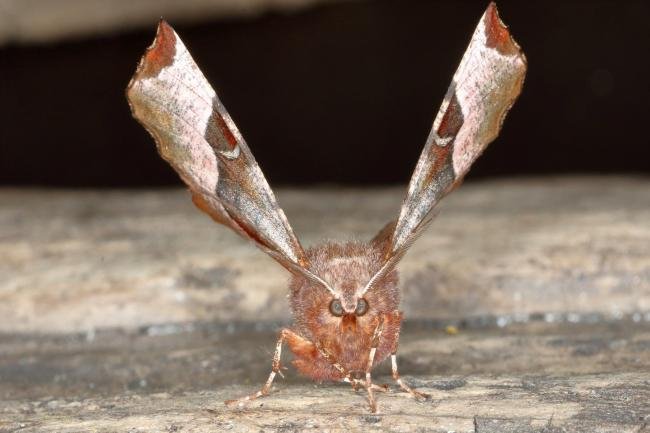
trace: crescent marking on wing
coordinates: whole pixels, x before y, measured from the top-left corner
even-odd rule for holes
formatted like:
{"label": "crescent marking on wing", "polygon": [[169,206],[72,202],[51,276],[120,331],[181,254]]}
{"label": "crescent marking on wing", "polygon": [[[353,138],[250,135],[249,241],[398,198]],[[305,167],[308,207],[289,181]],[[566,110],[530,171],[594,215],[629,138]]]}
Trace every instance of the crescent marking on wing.
{"label": "crescent marking on wing", "polygon": [[218,152],[226,158],[231,160],[235,160],[236,159],[240,156],[241,150],[239,145],[237,145],[231,150],[223,151],[225,150],[218,150]]}
{"label": "crescent marking on wing", "polygon": [[444,147],[448,145],[453,139],[455,137],[444,137],[444,138],[439,136],[435,130],[432,134],[432,137],[436,144],[440,147]]}

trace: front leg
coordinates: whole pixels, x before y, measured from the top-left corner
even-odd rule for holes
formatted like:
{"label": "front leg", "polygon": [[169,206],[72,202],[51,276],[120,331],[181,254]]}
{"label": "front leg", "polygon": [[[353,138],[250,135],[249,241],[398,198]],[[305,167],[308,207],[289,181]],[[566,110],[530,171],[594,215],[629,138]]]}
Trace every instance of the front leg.
{"label": "front leg", "polygon": [[393,314],[393,318],[398,321],[398,326],[395,327],[395,332],[393,340],[393,346],[391,352],[391,364],[392,376],[395,381],[400,387],[403,390],[418,400],[423,401],[429,399],[430,395],[419,391],[412,388],[403,381],[399,374],[396,357],[401,327],[402,313],[396,310]]}
{"label": "front leg", "polygon": [[407,392],[415,398],[420,401],[424,401],[430,398],[430,395],[417,390],[412,388],[403,381],[399,374],[397,364],[396,357],[396,353],[392,353],[391,357],[392,377],[396,382],[403,390]]}
{"label": "front leg", "polygon": [[371,374],[371,370],[373,366],[377,349],[382,335],[384,321],[382,316],[374,332],[371,342],[371,346],[367,362],[365,373],[365,384],[368,394],[368,398],[371,410],[374,414],[377,410],[377,406],[373,391],[373,386]]}
{"label": "front leg", "polygon": [[[382,317],[375,328],[371,342],[365,370],[365,380],[352,377],[352,373],[347,372],[341,381],[350,383],[355,391],[359,389],[359,387],[364,387],[368,394],[368,399],[371,411],[373,413],[377,412],[377,406],[374,391],[387,392],[387,387],[375,385],[372,381],[371,372],[375,359],[378,346],[382,336],[384,319]],[[345,374],[345,370],[341,368],[339,364],[334,362],[334,360],[331,356],[321,349],[320,350],[324,357],[330,361],[335,368]]]}
{"label": "front leg", "polygon": [[279,339],[278,338],[272,364],[272,369],[265,383],[260,390],[255,393],[231,400],[228,400],[224,403],[229,406],[237,406],[241,407],[246,403],[250,401],[269,394],[272,384],[276,374],[283,376],[281,370],[281,364],[280,362],[281,358],[282,346],[286,339],[302,339],[302,337],[287,328],[281,330]]}

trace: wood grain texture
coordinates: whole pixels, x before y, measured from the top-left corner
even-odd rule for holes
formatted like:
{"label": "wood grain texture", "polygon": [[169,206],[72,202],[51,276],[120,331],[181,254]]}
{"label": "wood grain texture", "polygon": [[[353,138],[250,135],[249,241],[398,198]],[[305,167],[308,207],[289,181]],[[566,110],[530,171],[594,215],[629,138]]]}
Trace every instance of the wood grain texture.
{"label": "wood grain texture", "polygon": [[[451,390],[425,389],[434,395],[434,402],[419,404],[402,395],[388,395],[381,399],[382,414],[367,414],[361,397],[352,395],[348,389],[324,389],[307,385],[297,386],[279,392],[253,409],[235,411],[224,408],[219,402],[232,393],[234,389],[188,393],[178,396],[162,393],[144,396],[134,395],[113,398],[107,401],[102,399],[37,401],[18,405],[12,404],[3,411],[10,419],[0,424],[0,431],[15,428],[24,433],[93,431],[104,432],[127,431],[168,432],[184,431],[199,432],[227,431],[238,432],[341,432],[345,431],[382,432],[416,432],[447,433],[451,431],[473,433],[605,432],[628,433],[646,432],[649,421],[646,402],[650,399],[650,374],[636,374],[578,376],[571,379],[541,377],[524,380],[512,376],[490,377],[467,377],[467,385]],[[567,393],[574,394],[567,402]]]}
{"label": "wood grain texture", "polygon": [[[417,403],[393,386],[390,393],[378,395],[379,414],[369,414],[364,392],[355,393],[349,386],[311,383],[297,377],[293,368],[285,372],[286,380],[278,380],[271,395],[242,410],[226,408],[223,400],[255,389],[268,370],[275,334],[270,330],[199,328],[163,335],[151,331],[138,333],[100,332],[91,339],[74,337],[0,336],[0,347],[6,355],[0,358],[0,432],[119,432],[204,432],[223,431],[246,432],[405,432],[530,433],[591,432],[646,433],[650,419],[650,325],[619,322],[615,324],[522,325],[498,329],[462,330],[455,335],[409,326],[405,327],[400,358],[406,381],[433,395],[431,402]],[[390,383],[386,367],[375,383]]]}
{"label": "wood grain texture", "polygon": [[[143,325],[175,322],[249,320],[288,320],[289,312],[286,298],[288,273],[248,243],[196,211],[185,191],[82,191],[2,189],[0,199],[0,332],[75,332],[107,327],[133,329]],[[600,313],[612,317],[650,311],[650,181],[646,178],[585,177],[579,178],[521,179],[467,184],[440,207],[441,213],[400,265],[405,318],[454,319],[506,314],[505,321],[535,313]],[[280,189],[277,197],[307,247],[325,239],[370,238],[399,207],[403,187],[370,190],[337,188],[312,190]]]}
{"label": "wood grain texture", "polygon": [[321,3],[326,3],[327,0],[188,0],[180,2],[173,0],[140,0],[136,1],[122,0],[58,0],[54,2],[47,0],[0,0],[0,46],[9,42],[30,43],[42,43],[92,35],[107,34],[142,26],[149,26],[161,17],[178,22],[200,22],[210,19],[258,15],[270,11],[295,11]]}
{"label": "wood grain texture", "polygon": [[[650,316],[648,305],[650,294],[650,181],[646,178],[587,177],[508,180],[469,184],[445,201],[440,216],[401,264],[405,292],[402,306],[408,319],[402,333],[399,361],[405,381],[433,394],[433,401],[419,405],[393,387],[391,393],[378,396],[379,414],[369,414],[365,397],[342,385],[314,385],[290,369],[275,385],[271,396],[242,411],[225,408],[222,400],[256,390],[268,372],[277,329],[287,320],[286,275],[274,262],[228,230],[195,211],[184,191],[79,191],[3,189],[0,196],[0,432],[73,432],[86,431],[209,432],[397,431],[412,432],[646,432],[650,423]],[[403,188],[359,190],[333,188],[316,190],[280,189],[278,196],[296,230],[309,245],[331,237],[370,237],[399,206]],[[375,383],[391,383],[386,363],[378,367]],[[456,324],[458,332],[442,332],[446,323]]]}

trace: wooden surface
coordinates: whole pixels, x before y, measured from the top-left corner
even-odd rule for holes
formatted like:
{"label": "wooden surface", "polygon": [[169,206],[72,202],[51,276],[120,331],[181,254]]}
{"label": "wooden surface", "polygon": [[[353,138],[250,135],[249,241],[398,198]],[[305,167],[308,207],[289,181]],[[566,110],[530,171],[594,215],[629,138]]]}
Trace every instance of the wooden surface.
{"label": "wooden surface", "polygon": [[325,3],[329,0],[136,0],[0,0],[0,46],[9,42],[28,43],[36,43],[53,42],[66,39],[110,34],[140,26],[153,28],[154,24],[162,17],[179,23],[198,22],[216,18],[226,18],[257,15],[267,12],[288,12],[300,10],[321,3]]}
{"label": "wooden surface", "polygon": [[[0,332],[80,332],[106,327],[132,328],[159,323],[198,321],[264,320],[281,321],[290,319],[286,297],[288,272],[251,245],[196,210],[184,190],[136,191],[102,191],[18,190],[0,189]],[[492,316],[503,324],[513,321],[526,321],[532,315],[546,314],[548,319],[580,320],[581,315],[595,314],[614,318],[650,312],[650,179],[642,178],[591,177],[499,181],[464,185],[442,203],[440,214],[399,266],[403,293],[402,306],[407,318],[450,319]],[[397,213],[404,191],[403,187],[370,190],[338,189],[297,190],[280,188],[277,195],[298,237],[307,246],[326,239],[369,238]]]}
{"label": "wooden surface", "polygon": [[[253,408],[235,411],[224,408],[220,402],[232,393],[233,389],[219,391],[191,392],[178,396],[162,393],[116,397],[109,400],[87,399],[82,401],[58,400],[31,402],[8,410],[32,412],[20,421],[11,421],[5,425],[7,429],[14,427],[23,432],[71,432],[94,431],[106,432],[131,431],[161,432],[180,431],[203,432],[228,431],[239,432],[368,431],[508,433],[549,432],[601,432],[634,433],[647,431],[647,402],[650,397],[650,374],[637,375],[623,374],[577,376],[568,381],[564,378],[526,378],[509,376],[487,377],[464,377],[465,384],[448,391],[444,381],[436,380],[418,382],[435,384],[421,387],[433,395],[433,402],[417,403],[400,393],[380,397],[381,413],[369,414],[361,397],[342,387],[327,389],[305,385],[283,390]],[[634,385],[635,380],[646,380],[646,385]],[[634,387],[634,394],[624,391]]]}
{"label": "wooden surface", "polygon": [[650,325],[620,321],[613,324],[560,324],[537,323],[471,330],[461,329],[454,335],[411,323],[406,326],[398,359],[407,381],[432,395],[431,402],[417,403],[398,390],[388,374],[387,364],[379,367],[374,382],[392,384],[392,393],[378,395],[379,414],[369,413],[364,394],[341,384],[316,385],[298,376],[290,366],[283,379],[278,379],[271,395],[242,410],[227,408],[222,401],[256,390],[267,376],[276,333],[266,327],[259,330],[196,325],[194,329],[165,330],[148,328],[136,333],[106,331],[90,336],[42,336],[0,337],[0,347],[5,354],[0,359],[0,432],[209,432],[219,431],[256,432],[348,431],[514,433],[589,432],[636,433],[647,432],[650,424]]}
{"label": "wooden surface", "polygon": [[[370,415],[364,396],[341,384],[316,385],[296,375],[285,352],[286,380],[279,379],[271,396],[242,410],[226,408],[222,400],[253,391],[266,379],[278,329],[288,322],[285,271],[254,248],[194,209],[184,191],[118,191],[0,190],[0,432],[236,432],[371,431],[410,432],[650,432],[650,179],[644,178],[587,177],[498,181],[466,184],[445,201],[438,218],[401,264],[403,307],[407,317],[399,352],[400,367],[407,381],[432,394],[431,402],[416,403],[392,386],[392,393],[378,396],[380,413]],[[356,236],[365,240],[397,213],[403,188],[363,190],[329,188],[314,190],[279,189],[279,199],[302,242],[308,245],[326,238]],[[392,383],[387,364],[375,372],[376,383]]]}

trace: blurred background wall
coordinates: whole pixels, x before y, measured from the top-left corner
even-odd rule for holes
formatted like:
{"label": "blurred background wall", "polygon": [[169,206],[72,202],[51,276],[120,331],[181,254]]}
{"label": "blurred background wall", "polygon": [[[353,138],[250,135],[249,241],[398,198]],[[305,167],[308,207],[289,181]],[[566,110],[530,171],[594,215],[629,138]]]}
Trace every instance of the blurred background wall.
{"label": "blurred background wall", "polygon": [[[383,184],[408,180],[441,100],[478,19],[487,5],[486,1],[381,0],[365,1],[274,0],[110,0],[0,0],[0,184],[79,187],[137,187],[181,184],[174,173],[157,155],[152,140],[130,115],[123,91],[144,49],[151,43],[159,16],[168,20],[176,29],[219,94],[272,184],[309,184],[314,183]],[[510,115],[500,138],[475,165],[470,177],[567,173],[650,173],[650,141],[647,127],[649,94],[650,4],[646,1],[554,1],[542,2],[498,1],[501,15],[528,56],[529,70],[523,94]]]}

